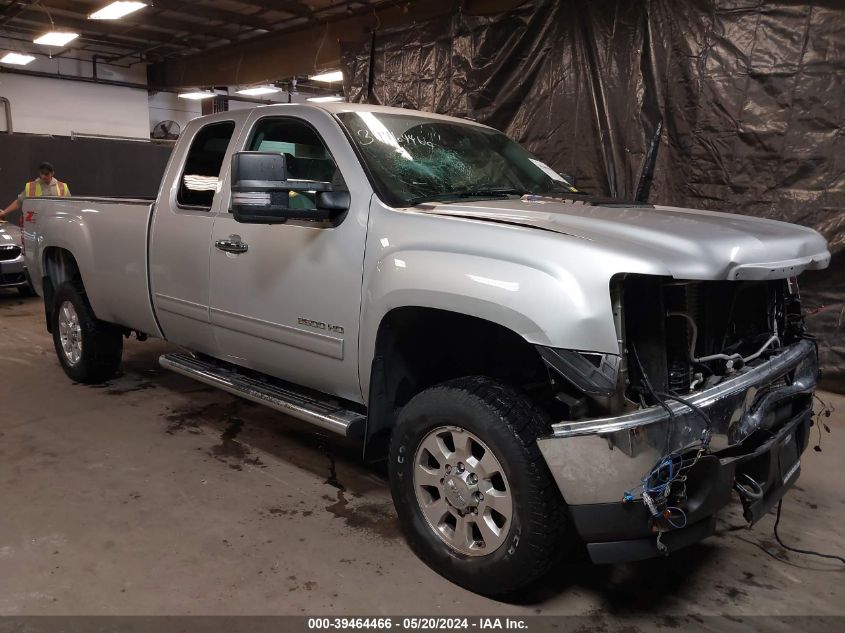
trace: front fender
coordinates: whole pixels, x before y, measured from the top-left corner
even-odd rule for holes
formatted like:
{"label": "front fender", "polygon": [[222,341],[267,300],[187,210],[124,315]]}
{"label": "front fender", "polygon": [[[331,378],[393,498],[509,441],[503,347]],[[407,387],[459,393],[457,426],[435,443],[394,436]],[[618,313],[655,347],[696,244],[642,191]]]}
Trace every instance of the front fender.
{"label": "front fender", "polygon": [[617,338],[613,321],[609,290],[606,284],[597,290],[585,287],[569,271],[551,266],[545,269],[523,263],[455,252],[412,250],[395,250],[380,259],[366,276],[362,316],[360,370],[363,394],[369,393],[370,365],[374,356],[379,326],[388,312],[401,307],[419,307],[441,309],[487,320],[511,330],[531,344],[612,353],[618,353]]}

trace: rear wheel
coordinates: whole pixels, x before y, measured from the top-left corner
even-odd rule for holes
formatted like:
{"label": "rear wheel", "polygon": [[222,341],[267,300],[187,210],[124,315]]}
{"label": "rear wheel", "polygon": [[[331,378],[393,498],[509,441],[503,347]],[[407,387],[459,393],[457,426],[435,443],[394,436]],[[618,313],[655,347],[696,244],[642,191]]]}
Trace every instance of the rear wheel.
{"label": "rear wheel", "polygon": [[403,408],[391,439],[390,456],[391,489],[401,523],[412,548],[423,561],[446,578],[470,590],[489,595],[511,593],[532,583],[558,561],[566,543],[567,518],[563,501],[535,442],[545,428],[545,416],[524,396],[506,386],[485,378],[463,378],[439,385],[417,395]]}
{"label": "rear wheel", "polygon": [[56,291],[51,315],[54,344],[59,360],[66,374],[75,381],[88,384],[102,383],[115,375],[119,367],[122,355],[123,343],[122,333],[118,327],[96,319],[84,294],[80,292],[74,284],[65,281]]}

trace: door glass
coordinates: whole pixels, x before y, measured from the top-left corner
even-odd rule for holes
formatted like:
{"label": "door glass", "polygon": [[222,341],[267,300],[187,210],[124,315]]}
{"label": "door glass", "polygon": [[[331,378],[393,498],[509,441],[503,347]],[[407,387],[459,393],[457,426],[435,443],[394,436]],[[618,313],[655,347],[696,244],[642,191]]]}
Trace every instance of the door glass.
{"label": "door glass", "polygon": [[[258,122],[246,149],[252,151],[278,152],[285,155],[289,179],[332,183],[335,189],[345,190],[346,186],[336,164],[315,130],[303,122],[288,118],[266,118]],[[315,209],[315,194],[307,191],[290,191],[289,207],[295,209]]]}
{"label": "door glass", "polygon": [[210,208],[217,188],[226,152],[235,128],[235,123],[230,121],[206,125],[195,136],[189,151],[182,176],[180,180],[177,201],[180,205]]}

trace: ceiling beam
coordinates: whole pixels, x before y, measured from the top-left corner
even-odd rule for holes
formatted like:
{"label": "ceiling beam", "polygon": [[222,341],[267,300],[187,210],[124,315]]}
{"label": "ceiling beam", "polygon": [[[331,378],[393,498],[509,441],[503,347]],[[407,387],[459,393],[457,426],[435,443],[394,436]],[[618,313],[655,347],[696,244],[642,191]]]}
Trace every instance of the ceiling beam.
{"label": "ceiling beam", "polygon": [[[122,59],[136,56],[141,50],[138,42],[128,42],[124,40],[116,40],[107,36],[93,36],[84,34],[74,41],[78,46],[70,47],[54,48],[50,53],[52,57],[64,57],[71,52],[85,50],[85,46],[81,47],[77,44],[89,44],[103,46],[111,49],[111,53],[101,52],[100,56],[118,59]],[[41,26],[35,27],[16,23],[15,25],[5,27],[6,31],[23,34],[26,38],[21,41],[32,42],[33,37],[43,33],[45,29]],[[200,48],[168,43],[162,43],[158,45],[183,52],[200,52]],[[39,49],[36,53],[46,55],[48,51]],[[163,54],[160,58],[164,58]]]}
{"label": "ceiling beam", "polygon": [[[128,47],[133,49],[143,47],[146,41],[140,37],[135,37],[121,36],[113,34],[91,33],[80,32],[78,38],[74,42],[85,40],[105,42],[117,47],[126,49]],[[16,19],[13,23],[6,26],[6,29],[20,32],[24,32],[32,34],[33,38],[43,34],[50,30],[49,25],[27,19]],[[46,54],[50,48],[56,49],[60,47],[48,47],[47,46],[32,49]],[[58,24],[57,28],[64,25]]]}
{"label": "ceiling beam", "polygon": [[272,24],[254,14],[247,14],[210,7],[199,2],[189,2],[182,0],[155,0],[155,8],[184,14],[189,13],[196,16],[229,24],[235,24],[249,27],[253,29],[262,29],[269,30]]}
{"label": "ceiling beam", "polygon": [[[148,7],[147,9],[128,15],[115,24],[130,26],[134,28],[141,27],[150,27],[165,30],[171,33],[188,33],[204,36],[213,39],[231,41],[232,34],[226,31],[210,28],[202,22],[194,22],[166,16],[150,11],[156,7]],[[83,19],[96,10],[97,6],[74,0],[48,0],[49,4],[47,5],[50,10],[57,10],[75,14]]]}
{"label": "ceiling beam", "polygon": [[[65,48],[58,52],[53,53],[52,57],[69,57],[68,53],[84,53],[97,54],[101,56],[114,55],[127,50],[123,45],[116,44],[112,42],[107,42],[82,36],[75,41],[80,42],[84,45],[73,48]],[[34,50],[32,44],[32,31],[16,27],[9,29],[4,29],[3,38],[31,45],[27,47],[22,47],[22,50]]]}
{"label": "ceiling beam", "polygon": [[[164,33],[143,28],[117,29],[113,26],[93,20],[82,20],[68,16],[63,13],[52,15],[53,23],[56,28],[63,28],[72,29],[82,34],[93,34],[99,36],[104,36],[116,40],[138,41],[144,43],[168,43],[174,38]],[[36,6],[29,6],[7,24],[11,26],[21,24],[30,24],[44,32],[50,30],[51,25],[46,15],[41,12]],[[190,40],[200,36],[188,35],[180,39],[181,41]],[[201,42],[206,43],[205,38]]]}
{"label": "ceiling beam", "polygon": [[27,9],[27,5],[32,5],[38,0],[30,0],[26,2],[9,2],[3,7],[2,16],[0,19],[0,26],[4,25],[13,19],[23,11]]}
{"label": "ceiling beam", "polygon": [[[340,41],[361,41],[378,25],[382,29],[422,22],[433,17],[453,12],[459,0],[415,0],[409,5],[388,0],[372,6],[356,7],[351,15],[344,11],[321,20],[318,24],[311,23],[277,31],[197,55],[185,56],[149,66],[148,81],[152,87],[169,88],[199,86],[251,84],[308,74],[320,69],[340,67]],[[511,10],[525,0],[463,0],[465,13],[478,14]]]}
{"label": "ceiling beam", "polygon": [[259,7],[264,10],[269,10],[281,12],[300,17],[306,17],[313,14],[314,10],[301,0],[240,0],[241,2]]}

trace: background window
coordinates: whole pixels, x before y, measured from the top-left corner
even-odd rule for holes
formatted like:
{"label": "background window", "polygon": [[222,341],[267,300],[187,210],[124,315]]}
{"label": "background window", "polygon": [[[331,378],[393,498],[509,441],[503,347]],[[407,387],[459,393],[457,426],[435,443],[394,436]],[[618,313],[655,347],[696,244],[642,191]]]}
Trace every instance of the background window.
{"label": "background window", "polygon": [[[346,186],[336,164],[317,133],[305,123],[291,119],[280,119],[268,118],[258,123],[246,149],[250,151],[261,151],[278,152],[285,155],[289,179],[332,183],[336,189],[346,190]],[[308,192],[290,192],[289,207],[300,209],[315,209],[315,195]]]}
{"label": "background window", "polygon": [[211,207],[216,191],[226,152],[235,128],[235,122],[228,121],[206,125],[195,136],[188,153],[177,196],[177,203],[188,206]]}

